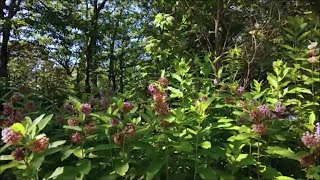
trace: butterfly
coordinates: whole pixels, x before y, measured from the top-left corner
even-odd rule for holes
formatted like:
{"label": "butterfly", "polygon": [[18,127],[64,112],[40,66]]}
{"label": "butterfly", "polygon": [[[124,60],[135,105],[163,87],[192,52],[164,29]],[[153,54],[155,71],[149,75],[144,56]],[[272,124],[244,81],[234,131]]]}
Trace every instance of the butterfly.
{"label": "butterfly", "polygon": [[294,105],[291,104],[291,105],[286,106],[286,107],[284,112],[276,112],[272,110],[271,113],[272,111],[272,115],[274,118],[281,119],[285,119],[291,121],[293,121],[297,119],[297,117],[294,113],[292,109],[293,109]]}

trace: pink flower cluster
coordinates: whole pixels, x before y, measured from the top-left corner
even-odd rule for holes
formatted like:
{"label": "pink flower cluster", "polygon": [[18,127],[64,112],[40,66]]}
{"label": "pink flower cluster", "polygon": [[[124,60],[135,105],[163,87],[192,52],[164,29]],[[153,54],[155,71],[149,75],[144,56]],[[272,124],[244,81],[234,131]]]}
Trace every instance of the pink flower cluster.
{"label": "pink flower cluster", "polygon": [[122,144],[124,140],[124,137],[128,137],[130,138],[134,137],[136,132],[136,128],[134,124],[132,123],[127,123],[125,127],[122,132],[118,132],[113,135],[113,140],[115,144]]}
{"label": "pink flower cluster", "polygon": [[314,133],[312,134],[308,132],[308,131],[303,134],[301,138],[302,141],[305,146],[309,148],[314,147],[320,146],[320,124],[318,121],[315,126]]}
{"label": "pink flower cluster", "polygon": [[73,112],[74,110],[74,108],[72,104],[66,103],[64,105],[64,110],[68,112]]}
{"label": "pink flower cluster", "polygon": [[72,143],[77,144],[81,144],[82,142],[83,137],[82,136],[79,132],[76,132],[72,134],[70,138]]}
{"label": "pink flower cluster", "polygon": [[280,113],[284,112],[286,108],[285,106],[280,103],[276,103],[274,107],[274,111]]}
{"label": "pink flower cluster", "polygon": [[[156,84],[151,84],[148,86],[148,90],[151,95],[152,95],[155,102],[154,103],[154,108],[157,113],[161,115],[164,115],[169,114],[169,107],[166,101],[167,97],[167,93],[166,92],[161,90]],[[163,88],[167,87],[168,83],[168,80],[163,80],[167,78],[162,77],[162,78],[159,79],[159,84],[160,84],[162,88]],[[162,82],[160,82],[161,79]],[[164,83],[165,82],[167,83]]]}
{"label": "pink flower cluster", "polygon": [[131,111],[133,109],[133,105],[129,102],[124,102],[123,104],[123,108],[122,108],[124,113],[125,111],[126,113]]}
{"label": "pink flower cluster", "polygon": [[73,126],[78,126],[79,125],[79,121],[78,120],[74,118],[71,118],[67,121],[68,125]]}
{"label": "pink flower cluster", "polygon": [[1,133],[3,142],[8,144],[13,145],[17,144],[21,141],[22,137],[23,137],[21,133],[13,131],[11,128],[4,128]]}
{"label": "pink flower cluster", "polygon": [[16,103],[22,100],[23,97],[18,93],[14,93],[11,98],[11,102],[14,103]]}
{"label": "pink flower cluster", "polygon": [[19,161],[23,160],[25,156],[25,152],[24,152],[23,148],[17,148],[13,151],[12,151],[11,155],[13,156],[15,160]]}
{"label": "pink flower cluster", "polygon": [[256,133],[261,135],[265,133],[266,127],[264,124],[253,124],[252,126],[252,130]]}
{"label": "pink flower cluster", "polygon": [[238,95],[242,95],[244,93],[245,89],[243,86],[239,86],[236,90],[236,94]]}
{"label": "pink flower cluster", "polygon": [[49,142],[49,138],[45,137],[43,137],[41,138],[36,140],[32,142],[32,143],[29,147],[29,148],[32,152],[39,153],[43,151],[48,148]]}
{"label": "pink flower cluster", "polygon": [[264,119],[270,118],[271,117],[271,113],[270,110],[267,105],[263,104],[265,105],[262,105],[258,106],[256,110],[252,110],[250,113],[250,115],[253,120],[253,121],[258,122]]}
{"label": "pink flower cluster", "polygon": [[80,109],[82,113],[86,114],[90,114],[91,112],[91,105],[87,103],[84,103],[83,105],[82,103]]}
{"label": "pink flower cluster", "polygon": [[313,64],[317,62],[317,56],[319,52],[319,49],[317,49],[317,45],[319,45],[315,42],[316,43],[311,43],[313,44],[308,45],[309,52],[309,56],[308,61],[309,63]]}

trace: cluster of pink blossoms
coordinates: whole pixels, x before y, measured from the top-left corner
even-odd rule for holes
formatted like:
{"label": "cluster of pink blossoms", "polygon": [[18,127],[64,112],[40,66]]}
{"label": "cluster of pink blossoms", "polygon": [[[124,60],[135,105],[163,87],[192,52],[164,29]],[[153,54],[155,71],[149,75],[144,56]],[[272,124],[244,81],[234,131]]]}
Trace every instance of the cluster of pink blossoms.
{"label": "cluster of pink blossoms", "polygon": [[319,49],[317,49],[317,43],[315,42],[313,43],[309,45],[308,44],[309,54],[308,62],[312,64],[316,63],[317,61],[317,56],[319,53]]}
{"label": "cluster of pink blossoms", "polygon": [[[148,87],[148,89],[149,93],[153,96],[154,102],[154,108],[156,112],[160,115],[165,115],[169,114],[169,107],[166,101],[167,97],[167,93],[165,91],[161,90],[161,88],[156,85],[158,84],[150,84]],[[168,81],[166,78],[162,77],[161,77],[158,82],[162,88],[166,88],[168,85]]]}
{"label": "cluster of pink blossoms", "polygon": [[45,137],[41,137],[41,138],[34,141],[32,143],[29,147],[29,148],[32,152],[39,153],[43,151],[48,148],[49,142],[49,138],[48,138],[44,136]]}
{"label": "cluster of pink blossoms", "polygon": [[308,132],[308,131],[303,134],[301,138],[302,141],[305,146],[309,148],[314,147],[320,146],[320,123],[318,123],[320,122],[316,123],[315,130],[313,134]]}
{"label": "cluster of pink blossoms", "polygon": [[133,108],[133,105],[129,102],[127,101],[123,103],[123,109],[122,107],[123,112],[128,113],[126,112],[130,112]]}
{"label": "cluster of pink blossoms", "polygon": [[19,143],[23,137],[22,133],[16,132],[10,128],[4,128],[1,133],[3,142],[9,144],[14,145]]}
{"label": "cluster of pink blossoms", "polygon": [[91,112],[91,104],[87,103],[84,103],[83,105],[82,103],[80,109],[82,113],[86,114],[90,114]]}
{"label": "cluster of pink blossoms", "polygon": [[128,138],[132,137],[131,138],[135,136],[136,130],[135,125],[132,123],[127,123],[125,127],[122,132],[118,132],[113,135],[113,140],[115,144],[122,144],[124,139],[124,137],[130,137]]}
{"label": "cluster of pink blossoms", "polygon": [[252,125],[252,130],[256,133],[261,135],[264,134],[267,127],[267,126],[261,123],[262,120],[267,119],[271,117],[271,112],[269,108],[266,104],[265,104],[258,106],[256,110],[252,110],[250,113],[250,116],[255,123],[255,124]]}

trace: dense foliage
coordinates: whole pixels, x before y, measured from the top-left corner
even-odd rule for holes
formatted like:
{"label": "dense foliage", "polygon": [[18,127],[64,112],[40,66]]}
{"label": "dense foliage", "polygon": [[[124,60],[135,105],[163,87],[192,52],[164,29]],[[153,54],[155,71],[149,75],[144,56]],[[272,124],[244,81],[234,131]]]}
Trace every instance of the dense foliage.
{"label": "dense foliage", "polygon": [[275,0],[241,1],[236,0],[196,1],[186,0],[182,1],[164,0],[150,1],[92,0],[88,1],[74,0],[38,0],[32,1],[9,0],[0,2],[1,24],[0,89],[0,125],[1,129],[0,156],[0,179],[109,179],[219,179],[223,180],[242,179],[320,179],[320,54],[319,50],[320,38],[319,15],[320,3],[309,0]]}

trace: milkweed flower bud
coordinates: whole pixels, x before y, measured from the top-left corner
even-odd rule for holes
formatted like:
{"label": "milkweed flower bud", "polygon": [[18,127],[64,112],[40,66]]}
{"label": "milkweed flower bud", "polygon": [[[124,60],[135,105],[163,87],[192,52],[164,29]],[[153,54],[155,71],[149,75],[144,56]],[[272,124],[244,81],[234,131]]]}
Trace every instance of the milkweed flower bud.
{"label": "milkweed flower bud", "polygon": [[81,104],[81,107],[80,108],[82,113],[86,114],[90,114],[91,112],[91,105],[87,103]]}
{"label": "milkweed flower bud", "polygon": [[243,93],[245,90],[246,89],[242,86],[239,86],[236,90],[236,94],[240,95],[243,94]]}
{"label": "milkweed flower bud", "polygon": [[64,105],[64,110],[66,111],[73,112],[74,110],[74,108],[72,104],[66,103]]}
{"label": "milkweed flower bud", "polygon": [[84,127],[84,131],[85,129],[86,134],[90,134],[88,135],[93,134],[96,132],[96,124],[94,123],[88,123],[90,124],[86,124]]}
{"label": "milkweed flower bud", "polygon": [[17,148],[13,151],[12,151],[11,155],[13,156],[15,160],[19,161],[23,160],[25,156],[25,152],[24,152],[23,148]]}
{"label": "milkweed flower bud", "polygon": [[150,84],[148,87],[148,91],[151,95],[152,94],[159,92],[159,91],[158,87],[154,84]]}
{"label": "milkweed flower bud", "polygon": [[123,105],[123,111],[125,112],[129,112],[133,109],[133,105],[129,102],[124,102]]}
{"label": "milkweed flower bud", "polygon": [[117,119],[110,119],[109,122],[112,127],[113,127],[119,124],[119,120]]}
{"label": "milkweed flower bud", "polygon": [[113,140],[115,144],[119,144],[119,145],[123,143],[124,137],[123,133],[115,133],[113,136]]}
{"label": "milkweed flower bud", "polygon": [[3,114],[5,115],[9,115],[13,112],[13,108],[10,104],[6,103],[4,103],[3,106]]}
{"label": "milkweed flower bud", "polygon": [[253,124],[252,126],[252,130],[256,133],[261,135],[265,133],[266,127],[264,124]]}
{"label": "milkweed flower bud", "polygon": [[35,110],[35,102],[30,100],[31,101],[28,101],[25,105],[24,109],[28,111],[29,112],[31,112]]}
{"label": "milkweed flower bud", "polygon": [[274,108],[274,111],[280,113],[284,112],[286,108],[285,106],[280,103],[277,103]]}
{"label": "milkweed flower bud", "polygon": [[132,123],[128,123],[125,127],[123,131],[125,135],[129,137],[133,137],[135,134],[136,130],[135,129],[135,125]]}
{"label": "milkweed flower bud", "polygon": [[75,144],[81,144],[82,142],[83,137],[82,136],[79,132],[75,132],[77,133],[73,133],[71,136],[71,142]]}
{"label": "milkweed flower bud", "polygon": [[215,85],[219,84],[219,80],[217,79],[213,79],[213,84]]}
{"label": "milkweed flower bud", "polygon": [[79,125],[79,121],[77,119],[73,118],[72,118],[67,121],[68,123],[68,125],[73,126],[75,126]]}
{"label": "milkweed flower bud", "polygon": [[307,155],[303,157],[299,160],[300,164],[304,167],[307,167],[313,165],[314,163],[315,158],[309,155]]}
{"label": "milkweed flower bud", "polygon": [[12,103],[16,103],[22,100],[22,96],[18,93],[14,93],[11,98]]}
{"label": "milkweed flower bud", "polygon": [[158,81],[159,81],[160,85],[163,87],[167,87],[168,85],[168,79],[164,77],[160,77]]}
{"label": "milkweed flower bud", "polygon": [[306,132],[302,135],[301,140],[306,147],[310,148],[319,144],[319,137],[318,137],[313,134],[310,134],[308,131]]}
{"label": "milkweed flower bud", "polygon": [[17,144],[21,141],[22,137],[23,137],[21,133],[13,131],[11,128],[6,128],[4,129],[3,129],[1,133],[3,142],[8,144],[13,145]]}
{"label": "milkweed flower bud", "polygon": [[308,58],[308,62],[312,64],[316,63],[316,56],[312,56]]}
{"label": "milkweed flower bud", "polygon": [[30,146],[29,148],[32,152],[39,153],[43,151],[48,148],[49,142],[49,138],[45,137],[41,137],[41,138],[34,141],[33,142]]}

